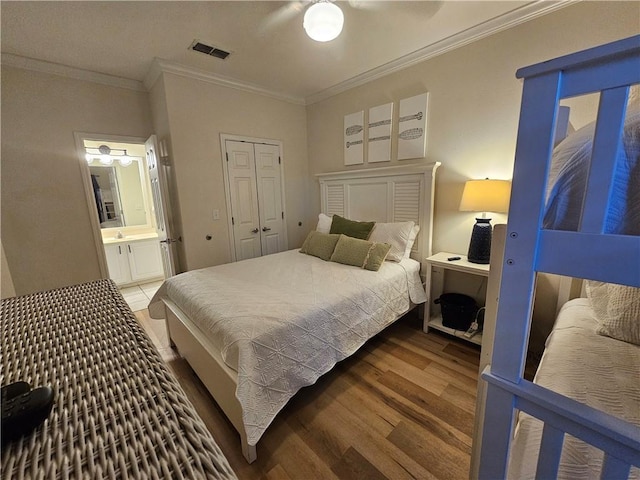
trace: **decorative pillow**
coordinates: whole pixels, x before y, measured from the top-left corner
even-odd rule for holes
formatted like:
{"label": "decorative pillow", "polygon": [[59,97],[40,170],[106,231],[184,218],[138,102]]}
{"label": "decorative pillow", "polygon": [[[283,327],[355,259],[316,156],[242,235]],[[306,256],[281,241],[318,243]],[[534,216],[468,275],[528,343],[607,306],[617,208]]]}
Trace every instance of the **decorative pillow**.
{"label": "decorative pillow", "polygon": [[378,271],[382,265],[388,255],[392,245],[385,243],[373,243],[372,241],[373,245],[369,251],[369,252],[364,268],[371,271]]}
{"label": "decorative pillow", "polygon": [[331,257],[331,261],[338,263],[355,266],[373,271],[378,271],[389,251],[391,245],[385,244],[380,244],[365,240],[354,238],[341,234],[334,251]]}
{"label": "decorative pillow", "polygon": [[596,333],[634,344],[640,345],[640,288],[609,283],[588,281],[586,285],[587,295],[591,302],[597,320],[599,324]]}
{"label": "decorative pillow", "polygon": [[330,233],[333,234],[342,234],[350,237],[367,240],[376,222],[360,222],[347,219],[335,214],[331,224]]}
{"label": "decorative pillow", "polygon": [[300,250],[300,252],[320,258],[325,261],[329,261],[334,251],[340,235],[334,234],[327,234],[315,231],[311,231],[308,235]]}
{"label": "decorative pillow", "polygon": [[599,324],[603,323],[606,319],[607,313],[608,295],[608,291],[607,283],[597,281],[587,280],[585,283],[585,289],[587,297],[590,301],[591,306],[594,312],[594,315]]}
{"label": "decorative pillow", "polygon": [[[576,231],[580,220],[592,152],[595,122],[583,127],[567,137],[554,149],[549,174],[546,209],[543,228]],[[622,148],[619,149],[616,161],[609,206],[605,223],[605,233],[640,235],[640,109],[636,104],[627,110],[622,140]]]}
{"label": "decorative pillow", "polygon": [[320,213],[318,217],[318,225],[317,223],[316,231],[323,233],[329,234],[330,232],[332,221],[332,217],[328,216],[323,213]]}
{"label": "decorative pillow", "polygon": [[418,225],[414,225],[408,240],[407,245],[405,252],[404,258],[410,258],[412,248],[417,238],[420,228]]}
{"label": "decorative pillow", "polygon": [[389,260],[399,262],[404,258],[412,231],[415,225],[414,221],[387,223],[376,223],[368,240],[379,243],[387,243],[391,245],[391,249],[387,258]]}

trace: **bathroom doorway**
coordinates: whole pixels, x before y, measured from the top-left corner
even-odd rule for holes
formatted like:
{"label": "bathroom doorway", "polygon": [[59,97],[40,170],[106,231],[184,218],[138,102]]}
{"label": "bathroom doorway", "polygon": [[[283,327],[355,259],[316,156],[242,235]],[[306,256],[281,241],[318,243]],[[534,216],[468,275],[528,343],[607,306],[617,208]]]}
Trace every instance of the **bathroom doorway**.
{"label": "bathroom doorway", "polygon": [[144,139],[103,135],[78,134],[77,142],[83,168],[88,207],[95,229],[96,247],[102,260],[105,277],[111,278],[120,288],[123,295],[133,310],[146,308],[151,297],[165,277],[155,215],[155,210]]}

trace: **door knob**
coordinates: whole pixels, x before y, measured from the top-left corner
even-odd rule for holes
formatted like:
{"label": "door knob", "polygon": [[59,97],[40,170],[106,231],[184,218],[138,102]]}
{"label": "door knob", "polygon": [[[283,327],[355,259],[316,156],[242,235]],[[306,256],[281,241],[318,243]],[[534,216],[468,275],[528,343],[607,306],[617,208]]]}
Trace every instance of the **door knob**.
{"label": "door knob", "polygon": [[259,231],[259,229],[258,228],[254,228],[252,231],[252,233],[258,233]]}
{"label": "door knob", "polygon": [[270,227],[266,227],[266,226],[262,228],[262,231],[265,232],[272,230],[271,229]]}

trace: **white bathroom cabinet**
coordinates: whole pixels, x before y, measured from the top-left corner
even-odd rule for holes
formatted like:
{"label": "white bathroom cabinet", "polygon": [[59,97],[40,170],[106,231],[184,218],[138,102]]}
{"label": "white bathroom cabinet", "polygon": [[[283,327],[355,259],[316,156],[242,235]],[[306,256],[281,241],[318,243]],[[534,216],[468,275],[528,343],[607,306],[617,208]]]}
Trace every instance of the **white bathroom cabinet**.
{"label": "white bathroom cabinet", "polygon": [[157,239],[150,240],[128,241],[106,244],[104,246],[110,278],[118,285],[122,285],[159,278],[163,278],[163,270],[159,244]]}

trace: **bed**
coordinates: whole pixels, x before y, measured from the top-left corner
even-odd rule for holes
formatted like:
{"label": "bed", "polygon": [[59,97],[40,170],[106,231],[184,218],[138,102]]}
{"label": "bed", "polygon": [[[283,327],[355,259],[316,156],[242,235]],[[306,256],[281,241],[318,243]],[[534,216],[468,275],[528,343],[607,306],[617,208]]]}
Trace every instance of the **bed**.
{"label": "bed", "polygon": [[[596,333],[599,325],[592,307],[593,298],[577,298],[569,301],[561,308],[552,331],[545,344],[545,350],[533,383],[629,422],[640,429],[640,346]],[[544,424],[531,415],[522,412],[518,417],[509,464],[508,479],[535,479],[537,456],[529,452],[538,452]],[[568,435],[565,440],[557,477],[566,479],[599,478],[603,455],[602,451]],[[633,467],[628,478],[640,479],[640,469]]]}
{"label": "bed", "polygon": [[24,380],[34,387],[51,386],[54,391],[54,406],[45,422],[29,434],[2,447],[2,478],[187,478],[236,479],[226,459],[182,390],[111,280],[101,280],[2,300],[2,370],[0,377],[2,386]]}
{"label": "bed", "polygon": [[[508,474],[514,478],[625,478],[636,476],[640,461],[640,429],[638,418],[638,349],[640,290],[640,144],[640,130],[634,105],[628,105],[630,86],[640,83],[640,35],[518,70],[517,76],[524,81],[510,209],[503,256],[499,259],[501,274],[492,357],[482,376],[487,383],[480,446],[479,479],[505,478]],[[556,323],[534,383],[523,378],[537,274],[543,272],[586,280],[588,288],[604,288],[604,294],[591,295],[585,312],[585,300],[567,305]],[[600,101],[595,128],[565,138],[565,152],[552,152],[555,123],[560,99],[600,91]],[[618,364],[628,364],[632,369],[627,379]],[[577,164],[555,164],[568,152],[564,159]]]}
{"label": "bed", "polygon": [[[383,243],[385,229],[402,225],[406,242],[411,237],[413,241],[397,247],[395,262],[390,260],[394,246],[376,272],[338,262],[332,253],[331,260],[301,253],[304,247],[262,257],[185,273],[167,280],[151,301],[149,309],[152,318],[165,318],[171,341],[200,378],[240,435],[243,454],[249,463],[257,458],[256,445],[276,415],[300,388],[314,383],[337,363],[352,354],[370,338],[426,299],[420,273],[422,259],[427,257],[431,247],[434,178],[438,163],[339,172],[319,175],[322,213],[316,230],[325,236],[323,221],[331,216],[376,222],[370,240]],[[334,253],[338,251],[344,237],[339,237]]]}

